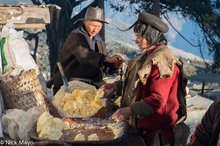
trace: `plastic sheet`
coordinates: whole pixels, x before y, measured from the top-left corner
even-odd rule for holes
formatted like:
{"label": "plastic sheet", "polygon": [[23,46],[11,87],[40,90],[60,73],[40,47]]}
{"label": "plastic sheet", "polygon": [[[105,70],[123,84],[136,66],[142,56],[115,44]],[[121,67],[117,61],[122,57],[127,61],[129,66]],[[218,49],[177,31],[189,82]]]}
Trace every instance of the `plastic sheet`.
{"label": "plastic sheet", "polygon": [[17,109],[13,109],[7,110],[5,114],[2,117],[2,123],[3,131],[10,136],[10,138],[17,140],[19,139],[22,140],[30,140],[29,134],[28,133],[34,125],[38,118],[44,111],[43,107],[41,106],[36,106],[32,108],[31,108],[27,111],[25,111]]}

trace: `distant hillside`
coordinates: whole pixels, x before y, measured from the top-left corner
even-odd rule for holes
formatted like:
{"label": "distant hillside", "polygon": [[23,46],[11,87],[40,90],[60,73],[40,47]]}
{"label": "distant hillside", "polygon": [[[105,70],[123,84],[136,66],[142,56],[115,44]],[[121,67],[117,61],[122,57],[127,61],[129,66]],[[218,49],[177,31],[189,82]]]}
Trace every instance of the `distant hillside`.
{"label": "distant hillside", "polygon": [[[184,73],[188,76],[193,75],[210,72],[211,70],[206,68],[206,64],[205,63],[201,58],[190,53],[185,52],[179,49],[175,48],[171,46],[168,46],[175,55],[179,57],[183,61],[184,65]],[[140,49],[135,49],[131,48],[125,44],[124,43],[114,42],[108,42],[107,45],[108,53],[109,51],[110,55],[119,54],[117,53],[122,54],[124,51],[124,55],[126,62],[126,64],[129,59],[132,59],[140,55],[141,55],[141,53]],[[210,63],[209,61],[208,63]]]}
{"label": "distant hillside", "polygon": [[[192,60],[194,60],[203,61],[203,59],[202,58],[195,55],[191,53],[183,51],[183,50],[176,48],[172,46],[168,45],[168,46],[173,53],[177,56]],[[210,62],[212,62],[210,60],[206,60],[204,61]]]}
{"label": "distant hillside", "polygon": [[[116,54],[116,52],[121,54],[123,52],[122,50],[124,47],[125,51],[128,50],[130,50],[127,52],[137,52],[137,54],[141,54],[139,53],[141,52],[139,48],[132,46],[129,44],[124,43],[124,42],[117,41],[113,41],[111,42],[107,42],[107,46],[111,51],[114,50],[113,52],[115,52]],[[177,56],[183,58],[191,60],[194,60],[203,62],[204,60],[202,58],[195,55],[191,53],[183,51],[183,50],[176,48],[172,46],[168,45],[169,49]],[[207,60],[205,60],[209,63],[211,63],[211,61]],[[128,57],[131,58],[133,57]]]}
{"label": "distant hillside", "polygon": [[118,27],[122,29],[126,29],[131,25],[125,22],[127,21],[123,21],[123,19],[117,17],[120,17],[118,16],[113,16],[112,15],[113,19],[107,19],[108,22],[110,22],[110,24],[106,24],[105,27],[105,32],[106,42],[118,42],[126,45],[130,47],[131,48],[137,48],[137,47],[134,41],[135,40],[135,36],[133,30],[134,29],[128,30],[130,31],[123,32],[117,29],[116,27]]}

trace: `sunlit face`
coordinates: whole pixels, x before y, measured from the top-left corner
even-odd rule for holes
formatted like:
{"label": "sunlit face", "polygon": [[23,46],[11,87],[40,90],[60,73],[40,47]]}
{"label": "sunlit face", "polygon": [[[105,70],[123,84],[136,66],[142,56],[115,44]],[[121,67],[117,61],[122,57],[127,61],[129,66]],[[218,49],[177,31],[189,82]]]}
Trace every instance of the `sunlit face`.
{"label": "sunlit face", "polygon": [[93,36],[94,37],[98,32],[99,34],[99,32],[101,29],[103,24],[101,22],[97,21],[88,20],[84,20],[83,22],[85,26],[88,33],[89,33],[91,40]]}
{"label": "sunlit face", "polygon": [[142,41],[142,37],[140,33],[135,33],[136,38],[135,42],[139,47],[142,51],[143,52],[145,52],[150,45],[148,41],[147,41],[144,37]]}

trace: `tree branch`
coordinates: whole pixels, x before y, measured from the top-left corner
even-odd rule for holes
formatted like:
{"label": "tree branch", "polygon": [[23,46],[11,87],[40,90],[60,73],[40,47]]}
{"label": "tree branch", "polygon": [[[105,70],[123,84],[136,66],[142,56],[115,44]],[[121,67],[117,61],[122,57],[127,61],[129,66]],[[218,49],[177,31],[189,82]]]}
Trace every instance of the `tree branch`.
{"label": "tree branch", "polygon": [[192,44],[186,37],[185,37],[176,29],[165,15],[163,15],[164,17],[174,30],[187,42],[192,46],[195,47],[199,47],[198,43],[197,45]]}
{"label": "tree branch", "polygon": [[79,5],[83,2],[87,0],[80,0],[76,2],[75,0],[74,1],[70,1],[71,5],[74,7],[78,6]]}
{"label": "tree branch", "polygon": [[38,0],[31,0],[34,5],[41,5],[41,2]]}

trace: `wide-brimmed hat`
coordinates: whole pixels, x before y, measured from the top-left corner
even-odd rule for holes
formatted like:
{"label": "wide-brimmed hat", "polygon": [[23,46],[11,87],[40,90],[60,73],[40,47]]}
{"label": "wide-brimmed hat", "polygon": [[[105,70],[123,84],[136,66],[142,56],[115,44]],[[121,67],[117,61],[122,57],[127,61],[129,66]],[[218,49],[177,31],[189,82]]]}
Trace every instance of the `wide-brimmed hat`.
{"label": "wide-brimmed hat", "polygon": [[138,16],[138,20],[132,25],[128,28],[123,30],[117,27],[119,30],[124,31],[130,30],[132,27],[140,21],[143,23],[150,25],[155,28],[162,32],[163,33],[169,32],[168,31],[169,29],[166,23],[165,23],[158,17],[154,15],[150,14],[146,12],[141,12]]}
{"label": "wide-brimmed hat", "polygon": [[99,21],[105,23],[109,24],[108,23],[107,21],[105,21],[104,17],[104,13],[103,9],[99,8],[89,7],[86,12],[85,16],[83,20],[92,20]]}

